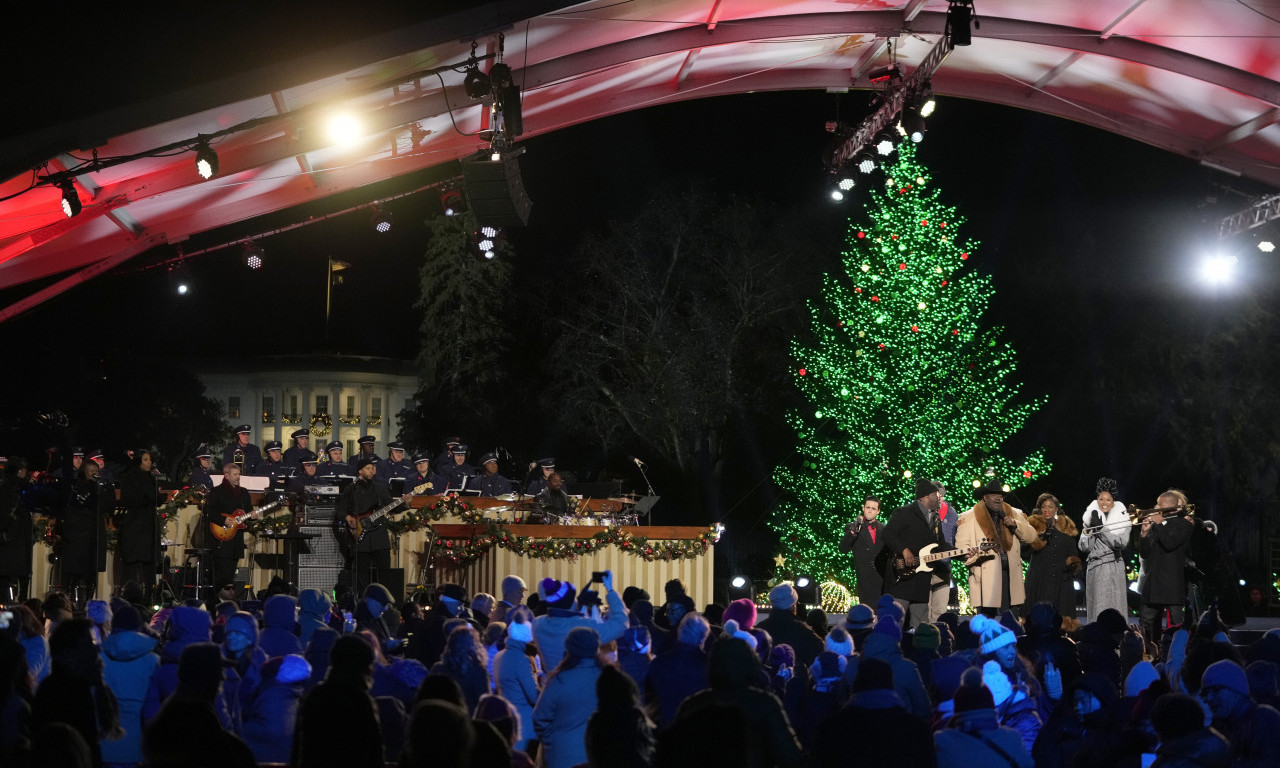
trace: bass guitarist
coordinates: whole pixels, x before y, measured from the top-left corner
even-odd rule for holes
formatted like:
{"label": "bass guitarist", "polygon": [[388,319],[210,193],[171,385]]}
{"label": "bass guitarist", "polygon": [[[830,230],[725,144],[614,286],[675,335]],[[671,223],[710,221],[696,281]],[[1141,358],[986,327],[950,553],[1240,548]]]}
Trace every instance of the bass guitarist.
{"label": "bass guitarist", "polygon": [[211,525],[224,525],[227,517],[251,511],[253,507],[249,491],[241,486],[241,467],[234,463],[226,463],[223,468],[223,481],[210,492],[204,506],[200,530],[211,556],[211,572],[215,595],[234,581],[237,566],[245,551],[244,529],[237,530],[229,540],[221,541],[211,533]]}
{"label": "bass guitarist", "polygon": [[[902,580],[897,580],[893,571],[892,559],[901,555],[907,567],[916,568],[918,551],[930,544],[936,544],[940,549],[947,550],[947,543],[942,531],[938,514],[941,498],[937,487],[926,478],[918,478],[915,483],[914,502],[894,510],[883,532],[885,544],[891,555],[885,578],[886,593],[891,594],[905,614],[904,631],[919,624],[929,622],[931,579],[922,574]],[[939,578],[944,577],[946,566],[945,562],[935,567],[940,571]]]}
{"label": "bass guitarist", "polygon": [[[342,490],[336,508],[336,518],[346,521],[350,531],[356,526],[357,518],[391,503],[392,497],[388,486],[375,480],[377,462],[369,456],[361,456],[356,463],[357,480]],[[385,525],[378,523],[362,540],[355,544],[356,574],[357,584],[355,588],[358,595],[369,583],[380,583],[390,572],[390,556],[391,540]]]}

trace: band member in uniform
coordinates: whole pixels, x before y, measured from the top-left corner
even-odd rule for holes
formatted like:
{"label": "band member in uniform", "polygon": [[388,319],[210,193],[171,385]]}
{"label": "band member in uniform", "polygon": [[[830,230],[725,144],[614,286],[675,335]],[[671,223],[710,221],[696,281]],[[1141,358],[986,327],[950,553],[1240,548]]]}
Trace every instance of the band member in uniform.
{"label": "band member in uniform", "polygon": [[542,492],[548,485],[550,476],[555,470],[555,458],[553,457],[539,459],[529,468],[531,472],[537,467],[539,474],[535,477],[531,479],[526,479],[525,490],[525,495],[532,496],[536,496]]}
{"label": "band member in uniform", "polygon": [[[362,517],[391,503],[392,497],[386,485],[375,482],[376,464],[366,455],[357,461],[357,481],[343,489],[336,506],[335,515],[347,523],[349,532],[355,525],[357,517]],[[376,523],[374,529],[368,532],[364,539],[355,544],[356,591],[360,594],[369,583],[381,582],[381,578],[390,571],[390,536],[383,522],[385,517]]]}
{"label": "band member in uniform", "polygon": [[431,471],[431,457],[423,452],[414,456],[413,461],[416,471],[406,482],[406,490],[417,496],[439,495],[443,493],[445,484],[440,478]]}
{"label": "band member in uniform", "polygon": [[355,455],[347,463],[354,468],[361,457],[371,457],[375,464],[379,463],[382,459],[375,453],[376,438],[369,435],[364,435],[357,440],[357,447]]}
{"label": "band member in uniform", "polygon": [[1132,533],[1132,525],[1125,505],[1115,498],[1118,488],[1115,480],[1103,476],[1096,484],[1096,499],[1087,507],[1082,520],[1084,527],[1078,547],[1087,560],[1086,583],[1086,623],[1093,623],[1104,610],[1113,608],[1126,618],[1129,614],[1126,586],[1124,552]]}
{"label": "band member in uniform", "polygon": [[236,427],[236,440],[224,449],[222,465],[234,463],[241,467],[242,474],[253,475],[257,473],[257,469],[262,460],[262,456],[259,447],[251,442],[251,427],[247,424],[243,424]]}
{"label": "band member in uniform", "polygon": [[18,457],[8,457],[0,484],[0,601],[9,604],[26,598],[32,569],[32,550],[34,539],[31,513],[24,501],[24,491],[27,485],[28,469],[25,459]]}
{"label": "band member in uniform", "polygon": [[1139,547],[1144,577],[1140,586],[1140,593],[1143,599],[1141,618],[1142,627],[1149,641],[1159,643],[1163,629],[1167,626],[1181,625],[1184,621],[1184,606],[1186,598],[1185,570],[1187,549],[1195,529],[1194,524],[1185,517],[1188,500],[1183,491],[1171,489],[1159,495],[1156,505],[1167,512],[1152,512],[1143,519],[1140,532]]}
{"label": "band member in uniform", "polygon": [[1021,544],[1037,540],[1038,534],[1021,510],[1004,503],[1002,485],[993,479],[986,485],[973,491],[976,502],[972,509],[959,516],[955,547],[967,549],[979,546],[984,540],[995,544],[995,550],[978,552],[968,558],[970,598],[971,606],[992,618],[1008,610],[1018,612],[1025,599]]}
{"label": "band member in uniform", "polygon": [[100,482],[113,484],[116,482],[114,474],[106,465],[104,453],[101,449],[93,449],[86,452],[86,459],[93,461],[98,464],[101,471],[99,476]]}
{"label": "band member in uniform", "polygon": [[267,458],[259,464],[257,471],[254,475],[270,478],[269,488],[279,489],[285,486],[289,477],[293,476],[296,470],[284,463],[281,450],[282,446],[280,442],[274,440],[268,442],[266,446]]}
{"label": "band member in uniform", "polygon": [[415,474],[414,466],[407,460],[403,444],[397,441],[388,442],[388,457],[378,462],[376,477],[385,483],[389,483],[391,479],[402,478],[409,478]]}
{"label": "band member in uniform", "polygon": [[563,481],[559,473],[552,473],[548,479],[548,486],[542,490],[536,498],[536,502],[553,515],[568,516],[576,511],[576,506],[571,498],[566,493],[563,488]]}
{"label": "band member in uniform", "polygon": [[877,518],[880,507],[880,500],[875,497],[867,497],[856,520],[847,526],[840,545],[842,551],[853,552],[858,600],[860,604],[875,606],[883,592],[883,575],[876,570],[875,559],[886,545]]}
{"label": "band member in uniform", "polygon": [[202,522],[206,525],[205,540],[211,552],[212,583],[216,593],[234,582],[237,566],[245,551],[244,530],[236,530],[228,541],[220,541],[207,526],[211,524],[226,526],[226,517],[251,512],[253,508],[250,493],[241,486],[241,472],[238,465],[229,463],[223,467],[224,476],[222,483],[209,494],[202,512]]}
{"label": "band member in uniform", "polygon": [[890,564],[886,571],[886,592],[891,594],[905,614],[904,631],[919,624],[928,622],[931,581],[923,572],[898,581],[893,569],[893,561],[901,556],[907,568],[915,568],[918,564],[917,553],[928,544],[937,544],[939,549],[946,547],[937,513],[940,503],[938,491],[931,481],[918,477],[914,488],[915,502],[894,510],[884,530],[884,540],[890,554]]}
{"label": "band member in uniform", "polygon": [[290,492],[300,492],[311,486],[323,484],[317,470],[317,462],[315,458],[301,460],[301,472],[289,479],[286,485],[286,490]]}
{"label": "band member in uniform", "polygon": [[79,472],[85,458],[85,449],[79,446],[71,448],[71,466],[69,474],[65,466],[60,466],[54,469],[49,476],[59,479],[64,479],[69,477],[74,480],[79,476]]}
{"label": "band member in uniform", "polygon": [[453,449],[462,444],[461,438],[457,436],[451,436],[444,439],[444,447],[441,453],[435,457],[432,463],[432,471],[438,475],[442,475],[445,469],[454,462],[452,454]]}
{"label": "band member in uniform", "polygon": [[318,470],[318,474],[325,476],[352,475],[352,468],[343,461],[343,444],[337,439],[327,444],[325,449],[326,461]]}
{"label": "band member in uniform", "polygon": [[120,505],[125,511],[118,520],[119,534],[118,553],[124,565],[124,579],[135,581],[140,585],[149,588],[154,585],[158,566],[161,561],[161,525],[157,514],[158,488],[151,453],[146,450],[139,450],[131,457],[128,469],[119,477]]}
{"label": "band member in uniform", "polygon": [[1048,602],[1054,605],[1060,615],[1074,625],[1077,599],[1074,581],[1079,577],[1082,567],[1076,540],[1077,529],[1073,521],[1062,513],[1058,499],[1050,493],[1043,493],[1037,499],[1034,513],[1028,520],[1038,534],[1037,539],[1023,546],[1023,553],[1029,561],[1025,584],[1026,592],[1022,616],[1028,616],[1032,607],[1039,602]]}
{"label": "band member in uniform", "polygon": [[196,450],[196,465],[192,470],[187,482],[188,487],[203,486],[208,490],[212,490],[214,486],[212,479],[212,452],[206,445],[202,444]]}
{"label": "band member in uniform", "polygon": [[514,486],[513,482],[500,474],[497,456],[493,453],[487,453],[482,456],[481,461],[483,471],[481,475],[469,484],[480,489],[481,497],[495,497],[511,493]]}
{"label": "band member in uniform", "polygon": [[464,444],[456,444],[450,449],[453,457],[453,462],[445,467],[439,474],[446,482],[448,489],[457,490],[463,487],[465,478],[476,476],[476,469],[465,462],[469,448]]}
{"label": "band member in uniform", "polygon": [[294,444],[284,452],[283,459],[286,464],[300,469],[303,461],[308,459],[313,460],[317,458],[316,454],[309,449],[310,429],[302,428],[290,434]]}
{"label": "band member in uniform", "polygon": [[95,594],[99,573],[106,571],[107,534],[104,522],[115,510],[114,486],[99,483],[100,468],[94,461],[81,463],[67,495],[65,508],[59,521],[59,531],[62,539],[61,558],[63,580],[78,606],[84,607]]}

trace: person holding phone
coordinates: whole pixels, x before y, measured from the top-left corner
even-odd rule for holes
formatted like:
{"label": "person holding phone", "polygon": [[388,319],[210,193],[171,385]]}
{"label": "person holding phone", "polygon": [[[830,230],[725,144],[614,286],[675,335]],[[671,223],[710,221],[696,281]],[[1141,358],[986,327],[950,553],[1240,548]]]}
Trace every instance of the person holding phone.
{"label": "person holding phone", "polygon": [[564,644],[568,633],[575,627],[588,627],[596,630],[603,645],[620,638],[629,625],[628,613],[620,596],[614,589],[612,571],[593,573],[593,584],[598,579],[605,589],[605,599],[608,609],[599,621],[583,616],[582,607],[577,601],[577,589],[571,582],[545,578],[539,583],[539,593],[548,606],[548,612],[533,621],[534,636],[541,660],[543,669],[551,669],[560,663],[565,651]]}

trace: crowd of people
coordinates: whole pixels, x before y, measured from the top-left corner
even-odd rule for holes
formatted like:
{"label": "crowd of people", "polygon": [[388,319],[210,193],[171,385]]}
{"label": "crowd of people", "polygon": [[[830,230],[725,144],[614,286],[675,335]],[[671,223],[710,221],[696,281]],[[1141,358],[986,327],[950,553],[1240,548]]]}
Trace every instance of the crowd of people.
{"label": "crowd of people", "polygon": [[599,592],[547,577],[532,590],[516,575],[502,580],[499,596],[469,593],[452,583],[400,604],[377,582],[337,606],[320,590],[273,594],[261,603],[146,607],[139,584],[76,615],[62,593],[5,607],[0,615],[0,764],[8,766],[324,766],[688,766],[718,764],[749,766],[1141,766],[1153,757],[1156,766],[1279,766],[1280,629],[1243,648],[1233,645],[1215,609],[1169,629],[1152,644],[1113,607],[1068,633],[1054,604],[1040,601],[1025,614],[962,617],[951,611],[915,626],[890,594],[838,617],[803,607],[791,582],[778,583],[768,594],[767,618],[750,598],[698,609],[680,581],[668,582],[661,602],[634,586],[619,592],[606,572]]}

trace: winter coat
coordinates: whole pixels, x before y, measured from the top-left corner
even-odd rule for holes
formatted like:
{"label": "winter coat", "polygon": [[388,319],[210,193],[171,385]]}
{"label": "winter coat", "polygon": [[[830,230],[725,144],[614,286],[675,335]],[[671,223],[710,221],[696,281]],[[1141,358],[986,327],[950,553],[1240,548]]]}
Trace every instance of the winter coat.
{"label": "winter coat", "polygon": [[711,706],[728,707],[742,711],[746,726],[743,733],[733,737],[746,739],[748,762],[740,768],[768,768],[774,766],[793,768],[803,765],[803,757],[800,745],[780,702],[771,692],[749,687],[707,688],[691,696],[680,706],[676,720],[681,721]]}
{"label": "winter coat", "polygon": [[159,521],[156,512],[158,497],[156,479],[152,473],[134,467],[119,477],[120,498],[119,503],[126,510],[119,522],[119,535],[118,554],[124,563],[158,563],[160,558],[160,542],[163,527]]}
{"label": "winter coat", "polygon": [[841,551],[853,553],[854,568],[856,572],[856,586],[859,602],[868,605],[874,605],[883,592],[884,583],[883,574],[876,568],[876,560],[885,546],[882,524],[877,520],[859,522],[855,520],[846,527],[839,546]]}
{"label": "winter coat", "polygon": [[20,486],[23,482],[13,478],[0,482],[0,576],[19,577],[23,579],[30,577],[32,570],[32,556],[34,537],[31,513],[23,502]]}
{"label": "winter coat", "polygon": [[235,665],[224,668],[223,673],[224,680],[217,708],[224,727],[241,735],[245,713],[251,709],[252,702],[262,682],[261,669],[267,660],[266,654],[256,645],[248,649],[240,660],[232,659]]}
{"label": "winter coat", "polygon": [[1005,754],[1020,768],[1033,768],[1034,764],[1022,742],[1022,738],[1016,730],[999,726],[994,709],[975,709],[953,715],[947,727],[933,734],[938,768],[1005,768],[1011,764],[1001,753]]}
{"label": "winter coat", "polygon": [[168,619],[167,641],[160,650],[159,666],[151,676],[143,711],[144,722],[149,722],[155,717],[165,700],[173,694],[177,687],[177,667],[182,651],[187,645],[198,642],[209,642],[211,637],[211,621],[209,615],[201,609],[187,606],[179,606],[174,609]]}
{"label": "winter coat", "polygon": [[116,696],[120,723],[125,735],[121,740],[102,742],[103,761],[109,763],[133,763],[142,761],[143,710],[152,676],[161,663],[157,651],[158,639],[142,633],[130,631],[117,631],[105,639],[101,649],[104,664],[103,680]]}
{"label": "winter coat", "polygon": [[442,660],[431,667],[430,673],[447,676],[455,681],[464,694],[464,705],[467,713],[473,713],[481,696],[491,692],[492,687],[486,666],[475,666],[462,670],[447,666]]}
{"label": "winter coat", "polygon": [[824,649],[824,642],[806,623],[790,610],[775,610],[771,611],[767,619],[757,622],[756,627],[768,632],[775,646],[783,644],[791,645],[795,653],[797,665],[809,666]]}
{"label": "winter coat", "polygon": [[[894,689],[909,713],[925,722],[931,719],[932,707],[928,694],[918,669],[913,662],[903,657],[898,643],[890,636],[882,632],[873,632],[868,637],[862,653],[861,658],[877,658],[889,664],[893,673]],[[851,689],[860,664],[860,658],[853,655],[847,664],[844,677],[847,689]]]}
{"label": "winter coat", "polygon": [[306,693],[300,704],[296,726],[291,764],[297,768],[383,768],[383,742],[375,702],[363,685],[352,681],[330,678]]}
{"label": "winter coat", "polygon": [[1027,615],[1032,606],[1040,602],[1050,602],[1063,617],[1074,617],[1076,605],[1075,580],[1080,576],[1082,565],[1076,541],[1078,531],[1073,521],[1063,513],[1054,515],[1053,526],[1049,527],[1043,515],[1035,513],[1029,517],[1029,523],[1037,531],[1037,538],[1022,546],[1022,555],[1030,561],[1026,577],[1023,616]]}
{"label": "winter coat", "polygon": [[1262,768],[1266,766],[1280,766],[1280,712],[1269,706],[1256,704],[1246,699],[1229,717],[1213,721],[1213,726],[1229,741],[1234,759],[1233,768]]}
{"label": "winter coat", "polygon": [[375,698],[386,697],[394,698],[402,703],[405,710],[411,711],[416,701],[417,689],[428,674],[428,670],[417,660],[397,658],[386,664],[375,664],[373,682],[369,694]]}
{"label": "winter coat", "polygon": [[307,589],[301,591],[298,599],[299,611],[297,620],[299,628],[298,640],[302,648],[306,648],[314,632],[321,627],[327,627],[328,618],[332,608],[332,603],[324,593],[317,589]]}
{"label": "winter coat", "polygon": [[146,728],[143,739],[143,751],[148,768],[257,768],[257,763],[248,747],[238,736],[223,729],[210,703],[182,696],[174,696],[164,703],[154,719]]}
{"label": "winter coat", "polygon": [[1082,672],[1076,644],[1066,637],[1055,631],[1043,631],[1038,628],[1028,627],[1028,634],[1017,640],[1018,653],[1032,662],[1039,680],[1043,681],[1043,673],[1046,663],[1051,662],[1060,670],[1064,690],[1069,689]]}
{"label": "winter coat", "polygon": [[242,486],[233,487],[228,483],[222,483],[210,492],[202,512],[201,524],[205,526],[206,543],[212,550],[212,556],[218,558],[240,560],[245,553],[244,530],[237,530],[228,541],[220,541],[210,532],[207,526],[213,523],[223,526],[227,524],[226,517],[230,515],[237,515],[254,511],[249,491]]}
{"label": "winter coat", "polygon": [[867,690],[855,694],[846,706],[834,712],[819,724],[810,762],[814,766],[835,766],[847,764],[852,749],[856,751],[858,764],[872,766],[900,765],[927,768],[937,764],[929,725],[909,713],[896,693],[891,690]]}
{"label": "winter coat", "polygon": [[1222,735],[1212,728],[1203,728],[1195,732],[1164,742],[1156,750],[1156,758],[1150,768],[1227,768],[1232,765],[1232,757],[1230,745]]}
{"label": "winter coat", "polygon": [[[1038,534],[1022,511],[1003,503],[1003,513],[1006,519],[1014,519],[1017,533],[1002,525],[998,537],[995,529],[996,524],[984,502],[980,501],[959,518],[955,544],[957,548],[966,549],[979,546],[984,539],[996,543],[1006,550],[1009,566],[1009,605],[1016,606],[1026,602],[1023,580],[1023,564],[1019,542],[1029,543],[1037,539]],[[1000,608],[1003,590],[1001,559],[998,552],[981,552],[966,561],[970,568],[969,584],[971,605],[975,607]]]}
{"label": "winter coat", "polygon": [[637,706],[616,706],[607,708],[600,708],[590,716],[585,734],[585,746],[590,765],[614,768],[649,768],[653,760],[655,745],[655,730],[653,724],[643,710]]}
{"label": "winter coat", "polygon": [[1147,536],[1138,538],[1144,576],[1139,590],[1146,605],[1183,605],[1186,598],[1186,582],[1185,577],[1186,551],[1195,528],[1193,523],[1182,517],[1174,517],[1152,526]]}
{"label": "winter coat", "polygon": [[288,763],[290,756],[295,726],[302,697],[306,691],[309,675],[299,679],[286,673],[283,677],[276,675],[263,680],[254,698],[242,716],[242,737],[259,763]]}
{"label": "winter coat", "polygon": [[645,699],[649,704],[656,723],[661,727],[673,723],[681,703],[689,696],[708,687],[708,657],[701,647],[679,643],[670,652],[657,656],[651,663],[647,679]]}
{"label": "winter coat", "polygon": [[544,615],[535,618],[533,622],[534,639],[542,660],[543,669],[552,670],[562,661],[564,654],[564,641],[570,630],[578,626],[588,627],[596,631],[602,645],[618,639],[629,626],[628,613],[618,593],[611,590],[606,593],[609,617],[601,624],[574,611],[552,608]]}
{"label": "winter coat", "polygon": [[515,749],[523,751],[535,734],[533,719],[533,712],[538,700],[540,692],[535,675],[534,658],[527,654],[525,643],[515,641],[508,637],[505,649],[498,653],[494,662],[494,680],[497,693],[511,703],[519,714],[521,722],[521,739],[515,743]]}
{"label": "winter coat", "polygon": [[1100,613],[1109,608],[1115,608],[1123,617],[1128,614],[1124,552],[1133,531],[1125,505],[1117,501],[1107,513],[1102,514],[1095,499],[1087,508],[1081,522],[1087,529],[1094,524],[1095,514],[1100,528],[1095,531],[1081,534],[1078,544],[1081,554],[1087,558],[1087,566],[1085,587],[1086,597],[1087,622],[1094,622]]}
{"label": "winter coat", "polygon": [[596,684],[601,669],[594,661],[587,659],[579,662],[578,666],[561,671],[549,680],[532,712],[535,731],[542,744],[545,768],[570,768],[586,761],[585,737],[587,724],[597,705]]}
{"label": "winter coat", "polygon": [[259,646],[269,658],[302,653],[303,647],[297,633],[297,600],[290,595],[276,594],[266,599],[263,608],[264,627],[260,633]]}
{"label": "winter coat", "polygon": [[[892,571],[891,564],[895,558],[901,558],[904,548],[917,555],[922,548],[930,544],[937,544],[940,551],[948,548],[939,517],[936,513],[926,513],[919,502],[915,501],[892,512],[888,523],[882,530],[883,541],[889,552],[889,563],[885,575],[885,592],[900,600],[915,603],[928,602],[931,579],[922,574],[898,581]],[[935,566],[934,572],[943,577],[946,572],[946,563]]]}
{"label": "winter coat", "polygon": [[104,521],[113,513],[115,505],[114,490],[111,486],[100,486],[95,482],[82,479],[75,482],[68,495],[67,504],[59,518],[59,532],[62,538],[61,559],[64,574],[90,578],[106,569],[106,549],[107,535]]}
{"label": "winter coat", "polygon": [[20,642],[24,649],[28,670],[32,678],[33,686],[37,687],[51,673],[51,654],[47,639],[43,633],[21,637]]}
{"label": "winter coat", "polygon": [[995,708],[1001,725],[1015,730],[1020,734],[1025,751],[1030,754],[1043,723],[1036,700],[1020,685],[1016,685],[1010,698]]}

